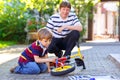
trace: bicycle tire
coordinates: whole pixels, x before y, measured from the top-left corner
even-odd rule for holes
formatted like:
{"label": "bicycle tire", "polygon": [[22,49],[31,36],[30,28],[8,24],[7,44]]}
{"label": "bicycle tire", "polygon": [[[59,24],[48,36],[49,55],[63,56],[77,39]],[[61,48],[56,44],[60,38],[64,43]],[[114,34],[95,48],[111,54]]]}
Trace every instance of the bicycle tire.
{"label": "bicycle tire", "polygon": [[55,76],[59,76],[67,74],[74,71],[75,69],[75,65],[65,65],[65,66],[52,69],[51,71],[51,75]]}

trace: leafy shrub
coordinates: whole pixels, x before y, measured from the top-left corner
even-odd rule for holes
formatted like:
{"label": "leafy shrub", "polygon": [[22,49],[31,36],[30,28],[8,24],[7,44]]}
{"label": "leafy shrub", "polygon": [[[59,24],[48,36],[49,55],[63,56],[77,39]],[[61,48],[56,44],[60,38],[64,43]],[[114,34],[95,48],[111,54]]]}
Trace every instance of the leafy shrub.
{"label": "leafy shrub", "polygon": [[26,36],[26,34],[24,30],[24,29],[26,25],[26,21],[27,17],[25,13],[25,4],[23,3],[21,3],[17,0],[13,0],[10,2],[4,3],[3,5],[4,7],[1,6],[0,9],[1,10],[0,13],[0,40],[11,40],[23,42]]}

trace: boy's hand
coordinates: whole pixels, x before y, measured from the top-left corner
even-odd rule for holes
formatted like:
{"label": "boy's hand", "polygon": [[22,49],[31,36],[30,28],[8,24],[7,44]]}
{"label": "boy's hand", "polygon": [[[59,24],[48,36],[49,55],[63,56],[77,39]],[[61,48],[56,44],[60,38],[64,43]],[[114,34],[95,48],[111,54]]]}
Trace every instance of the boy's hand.
{"label": "boy's hand", "polygon": [[57,57],[53,58],[49,58],[49,62],[55,62],[57,58]]}
{"label": "boy's hand", "polygon": [[48,73],[49,72],[52,70],[48,69]]}

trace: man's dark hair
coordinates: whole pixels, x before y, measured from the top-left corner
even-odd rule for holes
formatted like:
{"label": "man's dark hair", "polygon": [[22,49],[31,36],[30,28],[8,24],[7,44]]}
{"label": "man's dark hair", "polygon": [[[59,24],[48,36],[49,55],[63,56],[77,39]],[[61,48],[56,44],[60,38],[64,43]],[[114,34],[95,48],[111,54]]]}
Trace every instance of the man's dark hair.
{"label": "man's dark hair", "polygon": [[66,7],[71,9],[71,4],[67,1],[62,1],[62,2],[59,7],[61,10],[62,7]]}

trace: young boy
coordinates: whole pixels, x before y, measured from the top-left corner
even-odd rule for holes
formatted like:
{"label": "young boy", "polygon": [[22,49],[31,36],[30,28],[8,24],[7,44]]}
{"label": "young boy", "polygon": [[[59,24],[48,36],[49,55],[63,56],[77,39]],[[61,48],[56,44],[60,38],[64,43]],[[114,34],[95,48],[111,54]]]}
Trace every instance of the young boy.
{"label": "young boy", "polygon": [[38,30],[38,40],[37,40],[34,42],[27,48],[23,51],[19,58],[18,63],[19,65],[14,68],[10,69],[10,72],[13,73],[28,74],[38,74],[44,72],[46,72],[48,70],[49,73],[50,71],[49,62],[54,62],[56,58],[48,58],[47,49],[50,43],[52,38],[52,34],[45,28],[41,28],[43,29]]}

